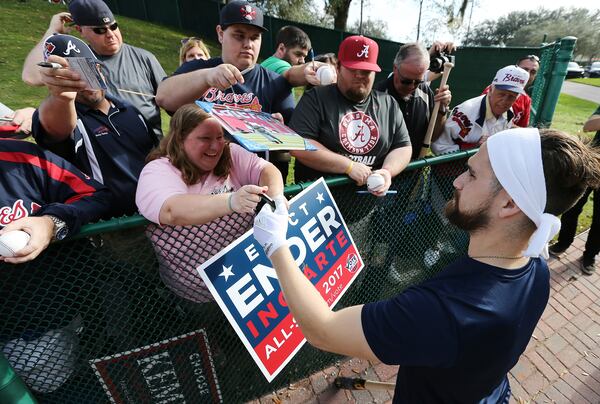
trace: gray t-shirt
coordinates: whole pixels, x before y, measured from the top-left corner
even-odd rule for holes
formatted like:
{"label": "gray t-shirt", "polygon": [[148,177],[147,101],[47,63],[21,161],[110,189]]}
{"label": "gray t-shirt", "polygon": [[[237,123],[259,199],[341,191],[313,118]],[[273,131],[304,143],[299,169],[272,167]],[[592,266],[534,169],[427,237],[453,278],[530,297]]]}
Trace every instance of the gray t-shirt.
{"label": "gray t-shirt", "polygon": [[[303,95],[294,112],[289,126],[303,137],[316,140],[329,150],[374,168],[380,168],[388,153],[394,149],[410,145],[409,134],[398,104],[390,95],[374,90],[369,95],[365,101],[358,103],[349,100],[340,93],[336,84],[314,88]],[[296,181],[302,181],[316,178],[322,174],[299,163],[296,169]]]}
{"label": "gray t-shirt", "polygon": [[110,95],[123,99],[136,107],[144,117],[153,131],[158,137],[162,137],[160,110],[153,97],[144,96],[118,91],[118,88],[151,95],[155,95],[160,82],[166,77],[166,73],[154,55],[146,50],[128,45],[124,43],[117,54],[109,56],[96,55],[107,67],[103,71],[107,75],[107,79]]}

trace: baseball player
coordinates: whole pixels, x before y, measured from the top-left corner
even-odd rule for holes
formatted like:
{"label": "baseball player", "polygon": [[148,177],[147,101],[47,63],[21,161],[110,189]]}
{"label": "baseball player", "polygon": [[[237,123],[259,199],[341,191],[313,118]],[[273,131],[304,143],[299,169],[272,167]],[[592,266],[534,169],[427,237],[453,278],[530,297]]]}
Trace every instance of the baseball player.
{"label": "baseball player", "polygon": [[287,244],[286,235],[288,221],[286,204],[279,203],[275,211],[265,206],[255,219],[254,237],[265,250],[276,270],[287,304],[309,343],[323,350],[399,366],[394,403],[460,402],[465,403],[508,403],[511,392],[507,374],[524,351],[548,301],[550,276],[545,259],[548,255],[547,244],[560,229],[559,215],[570,207],[589,186],[596,187],[600,184],[600,154],[577,139],[559,131],[528,129],[506,130],[491,137],[468,162],[468,169],[454,181],[455,194],[445,208],[449,221],[470,233],[468,255],[448,266],[433,278],[410,288],[388,300],[332,311],[317,290],[297,266]]}

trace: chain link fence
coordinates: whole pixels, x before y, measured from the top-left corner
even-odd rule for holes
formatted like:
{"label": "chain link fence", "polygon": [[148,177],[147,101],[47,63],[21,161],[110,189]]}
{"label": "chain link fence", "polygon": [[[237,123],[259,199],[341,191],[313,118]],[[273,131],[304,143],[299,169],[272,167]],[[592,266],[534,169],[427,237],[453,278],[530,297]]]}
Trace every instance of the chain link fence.
{"label": "chain link fence", "polygon": [[[33,262],[20,265],[0,264],[0,282],[3,319],[0,325],[0,346],[5,357],[39,402],[46,403],[159,403],[242,402],[254,399],[329,366],[341,357],[305,345],[271,384],[266,381],[199,277],[195,268],[253,226],[252,216],[233,214],[203,226],[155,226],[136,216],[86,226],[76,239],[52,245]],[[453,191],[452,182],[474,150],[410,163],[410,169],[394,180],[392,188],[399,193],[382,198],[359,194],[346,177],[328,180],[333,195],[348,225],[366,266],[336,308],[384,299],[430,277],[466,250],[468,236],[448,224],[443,215],[443,207]],[[305,183],[285,188],[288,196],[300,192]]]}

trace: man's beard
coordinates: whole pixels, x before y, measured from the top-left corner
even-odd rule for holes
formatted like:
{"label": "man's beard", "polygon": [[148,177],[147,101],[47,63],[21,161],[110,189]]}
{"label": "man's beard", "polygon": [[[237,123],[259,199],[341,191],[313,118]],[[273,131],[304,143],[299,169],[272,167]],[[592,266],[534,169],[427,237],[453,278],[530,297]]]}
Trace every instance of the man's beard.
{"label": "man's beard", "polygon": [[352,101],[357,102],[361,102],[365,100],[369,94],[369,91],[357,89],[348,89],[346,92],[345,96]]}
{"label": "man's beard", "polygon": [[448,201],[445,207],[445,215],[449,222],[461,229],[471,233],[486,228],[489,223],[490,219],[489,215],[487,211],[490,200],[484,202],[477,209],[464,212],[459,211],[459,196],[456,190],[454,191],[454,195],[452,199]]}

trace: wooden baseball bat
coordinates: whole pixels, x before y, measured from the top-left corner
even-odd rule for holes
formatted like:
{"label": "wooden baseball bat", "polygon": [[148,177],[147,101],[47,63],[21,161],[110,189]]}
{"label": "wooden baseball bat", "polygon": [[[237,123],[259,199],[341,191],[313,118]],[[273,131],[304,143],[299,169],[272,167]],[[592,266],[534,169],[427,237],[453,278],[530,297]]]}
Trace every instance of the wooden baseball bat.
{"label": "wooden baseball bat", "polygon": [[395,390],[395,383],[381,382],[377,381],[373,381],[360,378],[341,377],[337,377],[334,382],[336,387],[341,389],[358,390]]}
{"label": "wooden baseball bat", "polygon": [[[432,112],[427,130],[422,148],[419,157],[421,158],[427,155],[429,151],[431,144],[431,140],[432,136],[438,117],[438,113],[440,106],[439,100],[438,102],[435,102],[434,107]],[[454,64],[450,62],[444,62],[444,68],[441,80],[440,88],[446,85],[446,84],[450,71],[454,66]]]}

